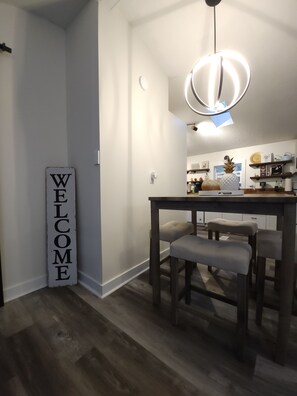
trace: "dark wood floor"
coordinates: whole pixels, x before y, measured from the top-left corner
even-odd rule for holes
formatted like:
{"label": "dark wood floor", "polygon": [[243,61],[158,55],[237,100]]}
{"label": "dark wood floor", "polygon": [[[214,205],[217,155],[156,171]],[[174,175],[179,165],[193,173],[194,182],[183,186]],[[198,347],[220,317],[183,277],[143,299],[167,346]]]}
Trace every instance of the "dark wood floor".
{"label": "dark wood floor", "polygon": [[[237,361],[233,348],[235,330],[235,308],[214,300],[195,295],[191,306],[187,307],[182,302],[179,327],[170,325],[169,286],[167,278],[162,279],[162,306],[158,310],[151,305],[151,289],[147,280],[147,274],[144,274],[103,300],[98,299],[80,286],[70,288],[44,289],[8,303],[0,311],[0,396],[39,396],[146,395],[263,395],[297,395],[297,317],[293,319],[287,367],[283,367],[274,363],[272,359],[276,328],[277,316],[274,311],[265,308],[263,326],[260,330],[254,323],[254,303],[251,299],[249,327],[248,354],[245,362]],[[221,288],[225,294],[232,293],[234,279],[223,272],[210,275],[202,266],[195,273],[195,281],[213,289]]]}

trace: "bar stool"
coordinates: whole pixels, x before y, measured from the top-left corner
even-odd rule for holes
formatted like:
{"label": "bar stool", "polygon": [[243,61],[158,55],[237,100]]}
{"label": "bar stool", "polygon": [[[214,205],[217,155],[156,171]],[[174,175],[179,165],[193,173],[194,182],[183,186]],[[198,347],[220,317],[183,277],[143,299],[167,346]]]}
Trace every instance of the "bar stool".
{"label": "bar stool", "polygon": [[[194,226],[192,223],[184,222],[170,221],[161,225],[159,230],[160,240],[166,242],[171,243],[180,238],[186,235],[193,234],[194,232]],[[168,260],[170,256],[163,258],[160,262],[160,274],[171,278],[171,273],[170,269],[162,268],[162,264]],[[152,283],[151,257],[152,248],[152,244],[151,231],[150,232],[150,260],[149,277],[149,281],[151,285]],[[184,264],[179,266],[178,271],[179,273],[185,268]]]}
{"label": "bar stool", "polygon": [[[277,277],[278,275],[276,270],[275,278],[269,277],[266,276],[266,258],[273,259],[281,265],[282,249],[282,231],[266,230],[259,230],[257,243],[258,247],[257,270],[256,285],[257,289],[256,310],[256,324],[260,326],[262,323],[262,317],[264,301],[264,297],[265,279],[272,280],[278,280]],[[295,284],[294,289],[296,286],[296,275],[297,253],[297,234],[295,237]]]}
{"label": "bar stool", "polygon": [[[254,268],[254,272],[256,272],[256,268],[257,236],[258,227],[257,223],[249,221],[233,221],[220,218],[215,219],[207,223],[208,231],[208,238],[213,240],[213,233],[215,233],[215,239],[219,241],[220,233],[227,233],[240,235],[248,237],[248,242],[252,249],[252,256],[251,260],[249,273],[250,283],[252,283],[252,268]],[[212,268],[208,265],[208,269],[211,273]]]}
{"label": "bar stool", "polygon": [[178,304],[179,296],[177,288],[178,282],[178,274],[177,267],[178,259],[185,259],[186,271],[185,287],[186,303],[190,304],[191,300],[191,290],[199,292],[201,289],[191,284],[191,279],[193,263],[198,263],[214,267],[237,274],[237,301],[230,300],[223,296],[210,292],[210,297],[218,299],[233,305],[237,305],[237,345],[240,352],[242,352],[245,344],[248,321],[248,297],[249,285],[248,278],[249,266],[252,255],[252,249],[247,243],[239,241],[220,241],[207,239],[193,235],[187,235],[177,240],[171,244],[170,251],[171,274],[172,278],[171,307],[172,324],[177,324],[178,320]]}

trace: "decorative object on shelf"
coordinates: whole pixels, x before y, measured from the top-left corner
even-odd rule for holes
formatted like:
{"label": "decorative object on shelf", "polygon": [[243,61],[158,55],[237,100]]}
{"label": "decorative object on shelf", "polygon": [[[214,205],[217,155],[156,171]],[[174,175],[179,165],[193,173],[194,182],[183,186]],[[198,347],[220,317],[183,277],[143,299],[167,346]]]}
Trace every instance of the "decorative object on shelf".
{"label": "decorative object on shelf", "polygon": [[292,158],[292,154],[288,152],[284,153],[284,154],[282,158],[282,160],[287,161],[291,160]]}
{"label": "decorative object on shelf", "polygon": [[271,175],[281,175],[283,172],[283,165],[281,164],[273,166],[271,168]]}
{"label": "decorative object on shelf", "polygon": [[262,156],[262,157],[261,161],[264,162],[272,162],[274,161],[274,157],[272,153],[264,153]]}
{"label": "decorative object on shelf", "polygon": [[202,161],[201,164],[201,168],[204,169],[208,169],[209,167],[209,161]]}
{"label": "decorative object on shelf", "polygon": [[250,162],[254,164],[259,163],[261,163],[261,154],[260,152],[256,152],[252,154],[250,158]]}
{"label": "decorative object on shelf", "polygon": [[191,169],[194,170],[200,169],[200,164],[198,163],[192,163],[191,165]]}
{"label": "decorative object on shelf", "polygon": [[267,168],[266,165],[261,165],[260,168],[260,177],[264,176],[268,176],[267,172]]}
{"label": "decorative object on shelf", "polygon": [[276,161],[282,161],[283,156],[278,154],[274,154],[274,161],[278,162]]}
{"label": "decorative object on shelf", "polygon": [[218,181],[209,178],[208,174],[207,174],[204,181],[203,182],[201,186],[202,191],[219,190],[220,190],[220,185]]}
{"label": "decorative object on shelf", "polygon": [[221,190],[238,190],[239,188],[239,180],[238,176],[234,173],[232,172],[234,171],[235,163],[233,162],[233,158],[230,159],[230,158],[227,154],[224,158],[224,167],[225,173],[220,180],[220,184]]}
{"label": "decorative object on shelf", "polygon": [[214,23],[214,53],[203,57],[196,63],[186,79],[184,92],[186,101],[191,110],[200,115],[205,116],[211,116],[221,114],[226,112],[235,106],[244,96],[250,84],[250,69],[248,63],[242,55],[234,51],[223,51],[217,52],[216,43],[216,7],[222,0],[205,0],[208,6],[213,7]]}
{"label": "decorative object on shelf", "polygon": [[290,178],[286,178],[285,181],[285,192],[291,192],[292,190],[292,179]]}

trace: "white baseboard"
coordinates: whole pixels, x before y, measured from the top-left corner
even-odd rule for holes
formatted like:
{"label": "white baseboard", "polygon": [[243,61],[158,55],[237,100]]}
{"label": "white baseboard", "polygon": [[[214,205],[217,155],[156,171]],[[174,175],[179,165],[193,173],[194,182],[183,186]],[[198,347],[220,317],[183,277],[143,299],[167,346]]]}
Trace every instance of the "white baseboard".
{"label": "white baseboard", "polygon": [[47,275],[43,275],[43,276],[38,277],[12,286],[7,288],[4,288],[3,293],[4,291],[4,302],[7,302],[15,299],[35,291],[45,287],[47,286]]}
{"label": "white baseboard", "polygon": [[[149,258],[141,263],[126,271],[112,279],[102,284],[101,284],[86,274],[80,271],[78,278],[81,285],[94,294],[100,298],[105,298],[116,290],[123,286],[130,281],[138,276],[149,268]],[[160,253],[161,259],[167,256],[169,252],[169,247]]]}
{"label": "white baseboard", "polygon": [[[107,296],[144,272],[149,269],[149,258],[112,279],[102,284],[97,281],[85,273],[81,271],[78,272],[78,282],[84,287],[97,296],[103,298]],[[10,301],[30,293],[45,287],[47,287],[47,274],[39,277],[20,283],[4,289],[4,302]],[[169,247],[160,253],[161,259],[167,256],[169,252]]]}

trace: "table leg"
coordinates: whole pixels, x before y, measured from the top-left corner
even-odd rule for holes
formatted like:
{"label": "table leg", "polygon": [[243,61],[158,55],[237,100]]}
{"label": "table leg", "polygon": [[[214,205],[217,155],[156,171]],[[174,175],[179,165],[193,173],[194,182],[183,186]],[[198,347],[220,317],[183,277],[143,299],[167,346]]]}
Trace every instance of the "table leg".
{"label": "table leg", "polygon": [[1,255],[0,258],[0,307],[4,305],[3,287],[2,278],[1,262]]}
{"label": "table leg", "polygon": [[275,357],[275,361],[280,364],[285,364],[288,342],[290,331],[291,318],[293,295],[294,273],[294,262],[295,240],[295,234],[296,204],[286,204],[284,207],[283,232],[282,251],[282,264],[280,270],[280,300],[279,319]]}
{"label": "table leg", "polygon": [[151,205],[151,234],[152,244],[151,257],[152,279],[152,285],[153,305],[159,305],[161,301],[160,278],[160,251],[159,228],[159,211],[156,205],[152,200]]}
{"label": "table leg", "polygon": [[192,210],[191,212],[191,216],[192,222],[194,226],[194,235],[197,235],[197,212],[196,210]]}

